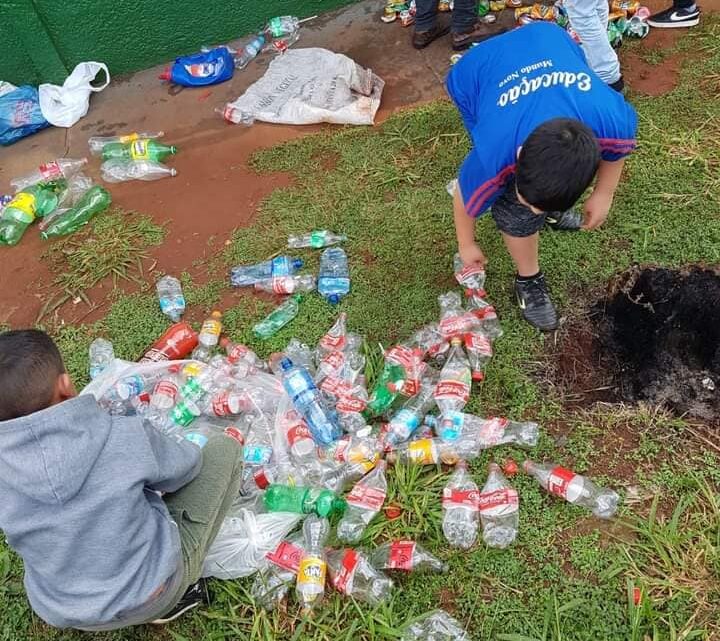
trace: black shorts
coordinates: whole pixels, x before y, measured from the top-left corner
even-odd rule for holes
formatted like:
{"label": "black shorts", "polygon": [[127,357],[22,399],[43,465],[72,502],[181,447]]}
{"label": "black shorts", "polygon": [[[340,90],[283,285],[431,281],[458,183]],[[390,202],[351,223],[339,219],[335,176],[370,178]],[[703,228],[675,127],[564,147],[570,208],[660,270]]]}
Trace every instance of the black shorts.
{"label": "black shorts", "polygon": [[506,184],[505,192],[496,200],[491,209],[491,214],[498,229],[502,232],[513,237],[525,237],[533,235],[541,229],[545,222],[546,213],[536,214],[526,206],[519,202],[516,191],[514,178]]}

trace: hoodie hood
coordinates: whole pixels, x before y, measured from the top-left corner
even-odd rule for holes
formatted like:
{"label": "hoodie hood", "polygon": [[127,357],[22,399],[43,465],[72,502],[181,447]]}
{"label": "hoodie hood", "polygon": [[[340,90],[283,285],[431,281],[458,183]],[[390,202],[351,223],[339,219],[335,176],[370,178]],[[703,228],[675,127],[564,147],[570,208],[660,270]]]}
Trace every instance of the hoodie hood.
{"label": "hoodie hood", "polygon": [[0,422],[0,481],[20,495],[25,495],[40,503],[49,504],[62,504],[77,495],[94,466],[108,439],[112,419],[101,409],[92,395],[83,395],[20,418]]}

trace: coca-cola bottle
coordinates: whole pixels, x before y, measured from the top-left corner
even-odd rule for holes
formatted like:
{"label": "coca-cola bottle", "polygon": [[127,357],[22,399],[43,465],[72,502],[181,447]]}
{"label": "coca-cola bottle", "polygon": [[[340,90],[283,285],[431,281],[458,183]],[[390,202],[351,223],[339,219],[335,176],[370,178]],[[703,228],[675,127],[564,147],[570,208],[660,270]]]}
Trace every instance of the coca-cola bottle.
{"label": "coca-cola bottle", "polygon": [[468,471],[466,461],[460,461],[444,489],[442,502],[443,512],[442,528],[446,539],[451,546],[466,549],[470,548],[476,541],[478,529],[478,499],[479,493],[477,485]]}
{"label": "coca-cola bottle", "polygon": [[480,517],[483,529],[483,538],[488,547],[505,548],[515,541],[518,532],[519,520],[519,500],[517,491],[510,485],[497,464],[491,463],[489,467],[489,474],[486,482],[479,497]]}
{"label": "coca-cola bottle", "polygon": [[339,592],[360,601],[375,605],[389,598],[393,584],[391,580],[381,572],[373,567],[363,552],[351,549],[343,549],[329,551],[327,559],[329,573],[332,584]]}
{"label": "coca-cola bottle", "polygon": [[356,484],[346,498],[347,508],[337,527],[337,538],[343,542],[352,543],[359,541],[365,529],[371,521],[381,510],[386,497],[387,489],[387,481],[385,475],[386,462],[380,459],[372,470]]}
{"label": "coca-cola bottle", "polygon": [[198,344],[198,335],[188,323],[181,322],[171,325],[165,333],[148,349],[139,362],[156,362],[170,360],[180,360],[188,357]]}
{"label": "coca-cola bottle", "polygon": [[447,571],[448,566],[418,545],[414,540],[397,540],[380,545],[369,553],[368,558],[373,567],[380,570],[399,570],[407,572],[414,571],[429,571],[439,573]]}

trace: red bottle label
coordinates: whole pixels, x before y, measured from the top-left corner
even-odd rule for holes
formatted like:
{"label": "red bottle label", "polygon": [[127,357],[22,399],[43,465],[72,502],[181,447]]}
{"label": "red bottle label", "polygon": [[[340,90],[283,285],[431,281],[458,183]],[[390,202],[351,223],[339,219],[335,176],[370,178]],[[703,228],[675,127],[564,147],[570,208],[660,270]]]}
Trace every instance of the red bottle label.
{"label": "red bottle label", "polygon": [[276,565],[286,570],[297,574],[303,551],[300,547],[295,545],[288,541],[282,541],[275,550],[266,554],[267,559]]}
{"label": "red bottle label", "polygon": [[323,336],[319,342],[319,346],[326,351],[340,351],[344,348],[346,341],[346,336],[344,333],[336,336],[329,333]]}
{"label": "red bottle label", "polygon": [[378,511],[381,509],[386,497],[385,491],[381,489],[372,487],[362,484],[356,484],[346,498],[347,503],[354,506],[374,511]]}
{"label": "red bottle label", "polygon": [[337,396],[339,388],[341,384],[341,380],[334,376],[327,376],[320,382],[320,389],[328,395]]}
{"label": "red bottle label", "polygon": [[325,356],[322,361],[322,364],[336,371],[341,369],[345,361],[344,353],[340,352],[334,351]]}
{"label": "red bottle label", "polygon": [[223,391],[212,399],[212,410],[215,416],[222,417],[233,413],[228,403],[229,395],[229,391]]}
{"label": "red bottle label", "polygon": [[483,422],[479,432],[479,439],[483,444],[492,445],[496,445],[500,443],[509,422],[507,419],[501,418],[490,418]]}
{"label": "red bottle label", "polygon": [[480,494],[478,490],[460,490],[448,488],[443,489],[443,498],[442,503],[443,507],[464,507],[474,511],[479,511],[479,500]]}
{"label": "red bottle label", "polygon": [[333,583],[334,587],[341,593],[347,594],[348,585],[352,578],[358,563],[358,555],[356,551],[348,548],[343,558],[340,570],[334,578]]}
{"label": "red bottle label", "polygon": [[336,442],[335,450],[334,455],[335,460],[339,462],[347,462],[347,452],[350,442],[349,437],[343,437]]}
{"label": "red bottle label", "polygon": [[355,412],[356,413],[362,412],[367,406],[367,400],[349,395],[347,396],[341,396],[336,405],[336,409],[338,412],[349,413]]}
{"label": "red bottle label", "polygon": [[242,360],[249,350],[245,345],[239,344],[235,344],[227,355],[228,360],[231,364],[235,364]]}
{"label": "red bottle label", "polygon": [[547,490],[551,493],[564,498],[566,497],[568,485],[575,478],[576,474],[569,470],[560,466],[556,466],[550,473],[548,480]]}
{"label": "red bottle label", "polygon": [[475,326],[478,320],[471,314],[463,314],[444,318],[439,324],[440,331],[443,336],[448,339],[454,337],[463,335]]}
{"label": "red bottle label", "polygon": [[456,399],[465,402],[469,399],[470,391],[470,386],[467,385],[458,381],[440,381],[437,386],[434,395],[435,399],[448,400]]}
{"label": "red bottle label", "polygon": [[397,345],[388,350],[385,356],[386,360],[404,367],[408,371],[421,361],[421,356],[418,351],[415,350],[402,345]]}
{"label": "red bottle label", "polygon": [[392,543],[390,547],[388,562],[388,569],[396,569],[408,571],[412,570],[413,564],[413,557],[416,545],[415,541],[401,540]]}
{"label": "red bottle label", "polygon": [[155,362],[167,360],[181,360],[188,356],[198,344],[198,335],[189,324],[183,322],[172,325],[151,347],[142,358],[139,362]]}
{"label": "red bottle label", "polygon": [[485,274],[485,270],[477,265],[464,266],[465,267],[455,274],[458,283],[462,284],[471,277],[476,276],[480,276],[484,278]]}
{"label": "red bottle label", "polygon": [[224,434],[229,437],[236,441],[241,445],[244,445],[245,439],[241,431],[237,428],[233,426],[229,426],[224,430]]}
{"label": "red bottle label", "polygon": [[481,493],[478,498],[479,506],[479,510],[481,514],[491,512],[497,513],[497,508],[502,506],[513,507],[517,507],[519,503],[518,495],[517,491],[511,488],[505,488],[496,491],[485,493]]}
{"label": "red bottle label", "polygon": [[62,171],[59,165],[56,161],[53,161],[48,163],[39,165],[39,171],[45,180],[50,180],[62,177]]}
{"label": "red bottle label", "polygon": [[492,357],[492,346],[490,340],[480,332],[472,332],[465,335],[465,344],[467,349],[489,357]]}
{"label": "red bottle label", "polygon": [[304,422],[299,422],[290,427],[287,432],[287,437],[289,446],[292,447],[300,440],[312,440],[312,437],[307,426]]}
{"label": "red bottle label", "polygon": [[177,397],[178,393],[178,386],[173,382],[169,380],[164,379],[159,381],[156,385],[152,395],[166,396],[170,398],[174,401]]}

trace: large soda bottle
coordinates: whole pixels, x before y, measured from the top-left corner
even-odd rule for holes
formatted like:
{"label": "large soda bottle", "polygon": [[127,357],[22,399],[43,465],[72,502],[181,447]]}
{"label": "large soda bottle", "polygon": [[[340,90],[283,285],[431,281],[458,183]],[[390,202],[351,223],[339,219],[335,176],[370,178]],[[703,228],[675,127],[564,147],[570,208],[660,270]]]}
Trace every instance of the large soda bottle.
{"label": "large soda bottle", "polygon": [[463,309],[461,296],[456,292],[449,292],[438,296],[438,300],[441,310],[439,326],[440,332],[444,339],[449,340],[453,338],[461,337],[480,326],[480,321],[472,312],[468,312]]}
{"label": "large soda bottle", "polygon": [[92,186],[85,194],[76,205],[54,219],[41,233],[41,238],[46,239],[72,233],[89,222],[92,217],[108,208],[111,203],[111,197],[108,191],[99,186]]}
{"label": "large soda bottle", "polygon": [[126,135],[110,136],[93,136],[88,139],[88,144],[92,155],[97,156],[101,155],[105,145],[112,143],[127,144],[135,141],[141,138],[145,140],[163,138],[164,132],[160,131],[158,132],[144,132],[140,133],[134,132]]}
{"label": "large soda bottle", "polygon": [[188,323],[181,322],[173,324],[147,351],[140,360],[139,362],[155,362],[171,360],[180,360],[189,356],[198,343],[198,335]]}
{"label": "large soda bottle", "polygon": [[102,151],[102,157],[104,161],[114,159],[138,161],[139,160],[149,160],[155,162],[162,162],[167,156],[176,154],[178,149],[174,146],[168,146],[158,142],[153,139],[138,139],[128,143],[113,142],[104,145]]}
{"label": "large soda bottle", "polygon": [[291,585],[295,583],[301,559],[305,553],[303,545],[304,539],[302,532],[298,532],[281,541],[277,548],[264,556],[272,563],[267,569],[258,573],[251,587],[251,593],[255,602],[268,611],[275,609],[284,599],[288,592]]}
{"label": "large soda bottle", "polygon": [[193,359],[203,362],[209,361],[212,352],[219,342],[219,338],[222,331],[222,313],[218,310],[214,310],[209,317],[204,321],[199,334],[197,347],[192,354]]}
{"label": "large soda bottle", "polygon": [[453,412],[442,417],[439,423],[435,426],[439,433],[444,433],[453,435],[459,434],[467,437],[468,441],[472,441],[472,450],[475,456],[482,450],[501,445],[512,444],[527,448],[536,447],[539,437],[539,427],[537,423],[531,422],[519,422],[511,421],[505,418],[482,418],[474,415],[461,412]]}
{"label": "large soda bottle", "polygon": [[454,272],[456,280],[467,293],[469,291],[476,295],[483,297],[485,296],[484,284],[486,279],[485,269],[475,264],[468,266],[464,265],[459,253],[454,254]]}
{"label": "large soda bottle", "polygon": [[60,158],[41,165],[31,172],[20,177],[11,180],[10,184],[17,193],[23,191],[27,188],[38,183],[56,180],[59,178],[63,178],[67,179],[81,171],[88,162],[87,158],[77,159]]}
{"label": "large soda bottle", "polygon": [[341,593],[352,597],[356,600],[376,605],[390,598],[393,581],[374,568],[364,553],[358,550],[346,549],[329,551],[327,557],[328,568],[331,581],[334,587]]}
{"label": "large soda bottle", "polygon": [[302,368],[295,367],[289,359],[285,359],[281,362],[283,386],[296,409],[306,422],[316,442],[321,445],[329,445],[341,436],[341,430],[335,419],[322,404],[320,393],[309,373]]}
{"label": "large soda bottle", "polygon": [[321,602],[324,594],[327,566],[324,548],[329,533],[330,527],[327,519],[312,515],[307,517],[303,526],[305,552],[300,560],[297,577],[296,590],[297,599],[303,612],[307,613],[315,606]]}
{"label": "large soda bottle", "polygon": [[468,471],[466,461],[460,461],[444,489],[442,501],[443,515],[442,528],[446,539],[451,546],[468,550],[476,541],[478,529],[479,493],[477,485]]}
{"label": "large soda bottle", "polygon": [[456,424],[448,419],[464,408],[469,398],[472,380],[470,366],[459,338],[453,338],[451,344],[451,350],[446,362],[441,371],[439,380],[434,393],[434,397],[442,416],[440,435],[442,439],[449,441],[456,440],[460,435],[456,428]]}
{"label": "large soda bottle", "polygon": [[480,330],[475,330],[464,335],[464,343],[472,373],[472,379],[478,381],[484,380],[485,375],[485,368],[490,361],[493,354],[491,340]]}
{"label": "large soda bottle", "polygon": [[617,509],[619,501],[619,495],[611,489],[599,487],[589,479],[556,464],[537,463],[527,459],[523,465],[523,469],[538,480],[541,486],[549,492],[564,499],[570,503],[588,508],[597,517],[607,519],[612,517]]}
{"label": "large soda bottle", "polygon": [[132,160],[112,159],[106,161],[101,164],[101,175],[103,180],[110,183],[118,183],[133,180],[153,181],[168,177],[173,177],[177,175],[177,170],[159,162],[148,160]]}
{"label": "large soda bottle", "polygon": [[323,251],[320,258],[320,268],[318,280],[318,291],[329,303],[334,304],[339,303],[341,299],[349,293],[350,289],[350,281],[347,257],[343,249],[338,247],[332,247]]}
{"label": "large soda bottle", "polygon": [[336,496],[334,492],[315,488],[277,484],[270,484],[266,490],[264,497],[265,505],[270,512],[291,512],[299,514],[309,514],[314,513],[325,518],[333,513],[342,513],[346,507],[346,501]]}
{"label": "large soda bottle", "polygon": [[290,294],[298,292],[309,292],[315,290],[316,286],[316,280],[314,276],[310,275],[295,275],[291,276],[282,276],[256,282],[254,285],[255,290],[278,294]]}
{"label": "large soda bottle", "polygon": [[242,70],[256,57],[263,48],[266,42],[265,35],[263,34],[258,34],[243,47],[243,49],[235,56],[235,67]]}
{"label": "large soda bottle", "polygon": [[95,378],[115,359],[113,346],[111,342],[102,338],[97,338],[91,344],[89,348],[89,374],[91,380]]}
{"label": "large soda bottle", "polygon": [[290,235],[288,238],[288,248],[323,248],[347,241],[346,235],[335,234],[327,230],[317,230],[306,234],[298,235]]}
{"label": "large soda bottle", "polygon": [[369,553],[368,558],[373,567],[380,570],[425,571],[440,573],[447,572],[448,565],[441,561],[425,550],[415,542],[411,540],[398,540],[383,544]]}
{"label": "large soda bottle", "polygon": [[346,326],[347,316],[346,312],[341,312],[335,322],[327,332],[321,338],[318,343],[317,350],[317,359],[320,361],[329,354],[336,352],[344,352],[347,342],[347,330]]}
{"label": "large soda bottle", "polygon": [[381,510],[386,497],[387,489],[387,481],[385,475],[386,461],[380,460],[370,472],[356,484],[346,498],[347,508],[337,527],[337,538],[343,542],[352,543],[359,541],[364,531],[374,517]]}
{"label": "large soda bottle", "polygon": [[50,214],[58,206],[58,197],[53,190],[42,185],[33,185],[16,194],[2,210],[0,217],[0,245],[12,246],[19,242],[28,226],[37,218]]}
{"label": "large soda bottle", "polygon": [[485,269],[475,266],[465,267],[458,253],[454,258],[454,268],[456,280],[464,288],[469,310],[473,312],[479,320],[481,329],[484,335],[490,339],[494,339],[502,335],[502,330],[493,306],[485,301],[486,293],[484,289],[485,277]]}
{"label": "large soda bottle", "polygon": [[438,438],[423,438],[402,443],[396,448],[387,453],[386,460],[391,464],[398,462],[420,465],[430,465],[443,463],[447,465],[455,465],[460,458],[458,451],[454,443],[448,443]]}
{"label": "large soda bottle", "polygon": [[271,337],[292,321],[299,314],[299,304],[302,299],[301,294],[295,294],[289,298],[271,312],[261,321],[253,326],[253,331],[256,336],[265,340]]}
{"label": "large soda bottle", "polygon": [[438,378],[436,370],[429,370],[422,382],[420,389],[417,395],[408,399],[400,410],[394,414],[390,420],[388,430],[384,438],[384,443],[392,448],[409,439],[421,424],[424,418],[432,409],[436,403],[434,395]]}
{"label": "large soda bottle", "polygon": [[489,467],[489,474],[478,500],[483,531],[483,538],[488,547],[505,548],[515,541],[518,532],[519,520],[519,500],[517,491],[511,487],[497,464],[492,462]]}
{"label": "large soda bottle", "polygon": [[185,300],[180,281],[176,278],[167,274],[156,282],[156,289],[159,303],[162,313],[169,317],[175,323],[179,322],[181,317],[185,310]]}

